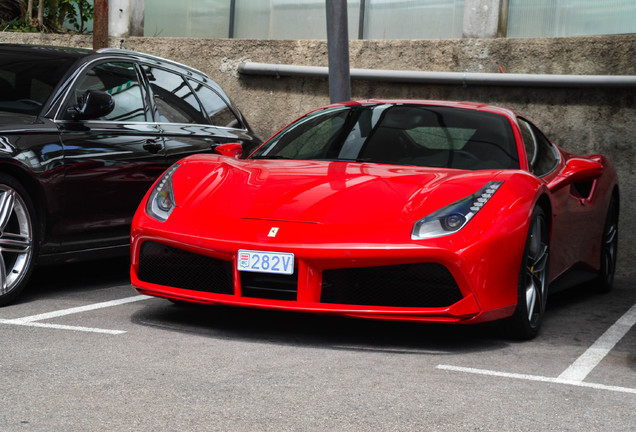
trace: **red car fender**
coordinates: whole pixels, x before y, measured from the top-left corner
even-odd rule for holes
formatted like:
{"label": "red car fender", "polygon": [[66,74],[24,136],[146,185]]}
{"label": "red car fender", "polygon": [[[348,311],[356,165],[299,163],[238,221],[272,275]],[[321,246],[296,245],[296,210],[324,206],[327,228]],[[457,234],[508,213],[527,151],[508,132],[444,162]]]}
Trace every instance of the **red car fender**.
{"label": "red car fender", "polygon": [[[528,173],[519,170],[506,178],[503,185],[484,208],[467,225],[477,241],[461,252],[465,279],[468,280],[477,297],[481,310],[499,310],[500,314],[511,315],[517,302],[517,291],[521,263],[533,211],[536,205],[551,206],[548,191],[544,183]],[[481,317],[480,320],[496,319],[492,317]],[[545,208],[546,214],[550,216],[550,208]]]}

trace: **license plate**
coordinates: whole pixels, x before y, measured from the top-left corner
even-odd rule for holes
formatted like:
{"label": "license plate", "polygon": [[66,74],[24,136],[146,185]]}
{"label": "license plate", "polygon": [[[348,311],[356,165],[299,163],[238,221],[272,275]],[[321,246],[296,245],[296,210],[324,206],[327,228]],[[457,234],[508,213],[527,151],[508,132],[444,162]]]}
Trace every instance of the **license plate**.
{"label": "license plate", "polygon": [[294,257],[293,253],[281,253],[261,251],[245,250],[239,250],[238,253],[237,267],[239,271],[245,271],[265,273],[284,274],[292,275],[294,271]]}

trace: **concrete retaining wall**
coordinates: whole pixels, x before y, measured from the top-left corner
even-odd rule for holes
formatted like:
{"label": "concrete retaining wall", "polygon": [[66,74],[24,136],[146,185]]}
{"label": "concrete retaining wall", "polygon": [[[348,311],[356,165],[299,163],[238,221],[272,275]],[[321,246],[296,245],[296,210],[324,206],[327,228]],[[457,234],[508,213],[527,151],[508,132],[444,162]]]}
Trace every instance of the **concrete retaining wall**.
{"label": "concrete retaining wall", "polygon": [[[425,98],[480,101],[511,107],[530,118],[554,141],[569,151],[577,153],[602,153],[610,157],[618,168],[621,185],[621,204],[619,273],[626,274],[635,273],[636,247],[630,239],[636,237],[636,220],[630,216],[636,211],[636,89],[577,89],[443,86],[362,81],[352,81],[352,98]],[[436,71],[549,74],[606,75],[636,75],[636,63],[632,54],[636,51],[636,35],[540,39],[493,39],[350,41],[351,68]],[[125,39],[110,39],[110,46],[146,52],[175,60],[203,70],[220,84],[244,113],[257,133],[264,139],[306,111],[329,103],[328,80],[315,78],[284,78],[238,75],[238,63],[245,61],[316,66],[327,66],[327,41],[283,41],[227,39],[193,39],[132,37]],[[88,36],[0,33],[0,42],[92,47],[92,38]]]}

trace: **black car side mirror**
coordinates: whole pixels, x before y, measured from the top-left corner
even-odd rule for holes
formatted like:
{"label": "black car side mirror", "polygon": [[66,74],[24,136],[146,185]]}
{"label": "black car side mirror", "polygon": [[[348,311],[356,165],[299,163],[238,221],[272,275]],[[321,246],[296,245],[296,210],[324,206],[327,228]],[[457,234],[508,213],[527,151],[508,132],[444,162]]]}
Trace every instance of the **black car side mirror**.
{"label": "black car side mirror", "polygon": [[83,120],[94,119],[105,116],[112,112],[115,106],[114,98],[107,92],[96,90],[87,90],[80,100],[78,105],[74,107],[75,112],[73,116],[73,120]]}

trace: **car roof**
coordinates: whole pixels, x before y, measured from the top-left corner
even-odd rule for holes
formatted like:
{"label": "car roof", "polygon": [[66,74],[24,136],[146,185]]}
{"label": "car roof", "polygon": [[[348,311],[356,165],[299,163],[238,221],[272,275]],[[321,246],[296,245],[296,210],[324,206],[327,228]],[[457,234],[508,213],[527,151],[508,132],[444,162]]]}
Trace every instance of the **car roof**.
{"label": "car roof", "polygon": [[435,100],[417,99],[364,99],[332,104],[327,107],[362,105],[380,105],[384,104],[403,105],[442,106],[443,107],[460,108],[478,111],[484,111],[499,114],[514,119],[517,115],[513,110],[494,105],[479,102],[461,101]]}
{"label": "car roof", "polygon": [[85,56],[91,53],[92,50],[84,48],[63,47],[57,46],[30,45],[22,44],[6,44],[2,43],[0,46],[0,51],[7,53],[21,53],[38,55],[61,58],[77,59]]}
{"label": "car roof", "polygon": [[63,58],[75,60],[84,59],[87,61],[102,57],[118,57],[133,58],[137,60],[141,60],[184,72],[184,71],[203,80],[211,79],[204,73],[198,70],[183,64],[157,56],[129,50],[113,48],[106,48],[95,50],[87,48],[36,45],[18,44],[4,44],[0,43],[0,51],[6,54],[13,53],[18,53],[38,55],[54,58]]}

